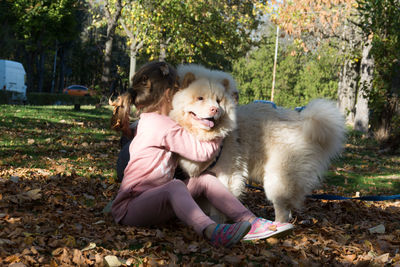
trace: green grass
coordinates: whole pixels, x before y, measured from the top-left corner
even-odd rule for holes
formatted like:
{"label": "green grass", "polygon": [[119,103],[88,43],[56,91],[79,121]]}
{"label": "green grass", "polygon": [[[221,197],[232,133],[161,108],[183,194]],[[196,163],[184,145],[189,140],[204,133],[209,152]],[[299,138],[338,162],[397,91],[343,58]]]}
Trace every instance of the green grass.
{"label": "green grass", "polygon": [[26,169],[33,168],[46,169],[52,173],[63,172],[75,172],[79,175],[88,176],[113,176],[114,172],[115,158],[118,152],[118,134],[110,130],[109,123],[112,111],[108,108],[96,108],[92,106],[82,106],[80,111],[75,111],[72,106],[28,106],[0,105],[0,158],[0,164],[1,168]]}
{"label": "green grass", "polygon": [[[0,105],[0,168],[4,170],[13,170],[6,173],[16,173],[33,169],[43,169],[51,173],[66,172],[88,177],[103,177],[110,178],[115,177],[115,162],[119,149],[119,135],[108,128],[112,110],[108,108],[101,108],[97,109],[92,106],[83,106],[81,111],[75,111],[72,106],[24,106]],[[400,194],[400,155],[382,155],[378,153],[378,145],[372,139],[363,139],[360,134],[349,130],[347,145],[341,157],[334,161],[326,177],[326,185],[331,186],[338,186],[343,187],[345,192],[352,193],[358,191],[363,191],[373,194]]]}
{"label": "green grass", "polygon": [[334,161],[326,177],[326,181],[328,185],[333,185],[343,187],[345,192],[366,192],[372,194],[400,194],[400,155],[379,154],[379,146],[374,140],[364,138],[358,133],[354,131],[349,131],[347,143],[346,147],[340,158]]}

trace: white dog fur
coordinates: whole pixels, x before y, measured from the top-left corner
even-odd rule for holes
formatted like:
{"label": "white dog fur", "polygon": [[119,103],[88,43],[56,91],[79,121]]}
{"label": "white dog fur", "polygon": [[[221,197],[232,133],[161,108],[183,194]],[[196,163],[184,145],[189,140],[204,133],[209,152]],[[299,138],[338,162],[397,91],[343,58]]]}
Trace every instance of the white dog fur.
{"label": "white dog fur", "polygon": [[[172,101],[173,110],[168,115],[193,134],[199,139],[205,141],[212,140],[216,138],[224,138],[228,136],[236,126],[236,122],[235,103],[231,96],[231,91],[235,91],[236,87],[232,78],[228,76],[220,75],[215,75],[214,72],[200,66],[194,65],[190,65],[178,67],[178,74],[181,78],[180,83],[182,89],[175,94]],[[184,158],[179,158],[179,164],[186,173],[191,177],[196,177],[210,165],[214,159],[203,163],[193,162]]]}
{"label": "white dog fur", "polygon": [[[215,166],[211,169],[226,187],[238,198],[245,190],[245,181],[253,181],[263,185],[267,199],[273,203],[276,221],[285,222],[291,219],[291,210],[301,208],[306,195],[310,194],[319,185],[332,159],[341,152],[345,136],[345,126],[344,119],[334,102],[322,99],[312,100],[303,111],[299,112],[283,108],[276,109],[269,104],[261,103],[252,103],[237,107],[235,113],[233,96],[237,93],[236,85],[233,79],[229,74],[219,71],[212,71],[197,65],[184,65],[178,67],[178,73],[185,88],[176,94],[173,101],[173,112],[169,115],[176,120],[200,139],[205,140],[211,140],[212,136],[225,137],[221,154]],[[187,113],[193,112],[199,115],[217,102],[209,100],[207,105],[199,105],[194,109],[193,98],[197,99],[200,93],[204,99],[224,99],[224,104],[219,106],[220,112],[226,115],[214,119],[214,127],[198,129],[199,124],[191,118]],[[201,164],[181,160],[180,165],[191,177],[195,177],[213,161]],[[186,90],[191,93],[184,93]],[[225,92],[225,96],[220,95]]]}

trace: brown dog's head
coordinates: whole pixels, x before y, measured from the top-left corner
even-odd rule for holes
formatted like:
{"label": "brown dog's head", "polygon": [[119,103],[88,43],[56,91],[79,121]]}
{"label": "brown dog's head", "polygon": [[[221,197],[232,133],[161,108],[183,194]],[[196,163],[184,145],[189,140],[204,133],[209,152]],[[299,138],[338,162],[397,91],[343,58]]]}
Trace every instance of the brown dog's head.
{"label": "brown dog's head", "polygon": [[178,72],[180,76],[181,89],[174,95],[172,103],[173,109],[170,114],[173,119],[201,140],[211,140],[217,137],[224,137],[235,128],[236,124],[235,103],[230,93],[230,83],[228,79],[216,79],[211,73],[207,73],[208,69],[195,65],[190,68],[178,68]]}

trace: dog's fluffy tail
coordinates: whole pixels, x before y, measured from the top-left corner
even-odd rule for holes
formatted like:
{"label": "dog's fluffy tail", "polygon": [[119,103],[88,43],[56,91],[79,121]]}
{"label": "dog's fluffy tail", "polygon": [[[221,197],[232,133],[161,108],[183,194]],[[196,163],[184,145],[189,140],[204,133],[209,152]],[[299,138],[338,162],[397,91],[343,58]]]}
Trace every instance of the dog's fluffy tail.
{"label": "dog's fluffy tail", "polygon": [[323,99],[317,99],[310,102],[305,109],[300,112],[300,115],[304,118],[303,132],[308,139],[313,143],[318,143],[329,158],[336,156],[342,150],[345,137],[346,130],[344,117],[337,107],[335,102]]}

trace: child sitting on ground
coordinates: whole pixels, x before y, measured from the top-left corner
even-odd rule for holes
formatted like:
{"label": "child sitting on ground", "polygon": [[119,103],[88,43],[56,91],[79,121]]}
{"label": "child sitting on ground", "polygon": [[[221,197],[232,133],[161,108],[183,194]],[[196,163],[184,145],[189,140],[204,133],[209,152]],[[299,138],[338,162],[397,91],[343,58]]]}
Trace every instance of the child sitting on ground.
{"label": "child sitting on ground", "polygon": [[[179,88],[176,70],[168,64],[163,62],[150,62],[142,67],[134,76],[132,88],[121,99],[122,105],[117,105],[114,114],[113,122],[117,122],[113,127],[129,132],[129,121],[130,105],[134,104],[140,116],[135,136],[129,146],[129,161],[124,171],[123,179],[120,188],[112,206],[112,214],[116,222],[124,225],[137,226],[144,226],[160,224],[176,216],[188,225],[193,227],[196,232],[206,238],[215,246],[231,247],[243,238],[248,240],[268,237],[292,228],[292,224],[280,224],[256,217],[253,213],[243,206],[213,174],[206,172],[198,177],[184,180],[174,179],[174,172],[177,166],[177,154],[193,161],[207,161],[218,153],[222,140],[218,139],[206,142],[198,140],[168,116],[171,109],[171,101],[174,94]],[[215,207],[236,223],[230,224],[217,224],[203,212],[194,199],[202,195],[206,197]]]}

